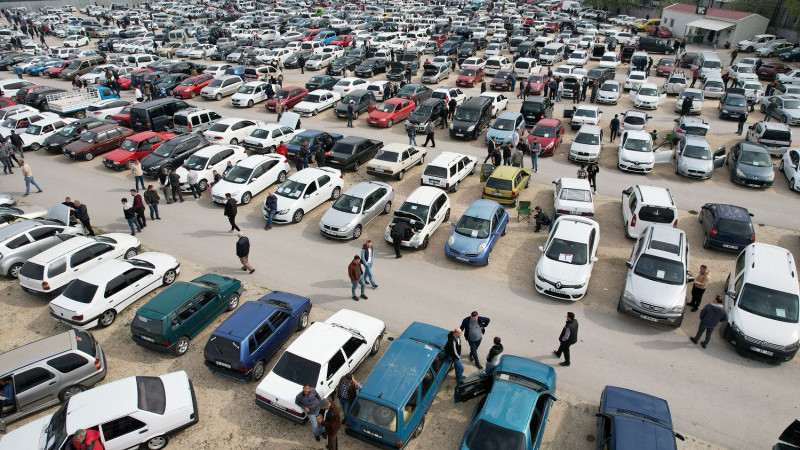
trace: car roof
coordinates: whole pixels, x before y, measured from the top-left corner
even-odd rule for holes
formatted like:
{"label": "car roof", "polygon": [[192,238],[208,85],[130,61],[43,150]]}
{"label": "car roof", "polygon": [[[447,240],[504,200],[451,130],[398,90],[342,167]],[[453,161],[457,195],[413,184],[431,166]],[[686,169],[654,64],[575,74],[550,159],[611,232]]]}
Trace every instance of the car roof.
{"label": "car roof", "polygon": [[784,248],[764,243],[752,243],[743,250],[746,255],[746,265],[751,265],[751,279],[756,280],[756,284],[790,293],[798,294],[800,290],[798,287],[797,274],[794,257],[790,251]]}
{"label": "car roof", "polygon": [[432,204],[435,199],[443,192],[441,189],[435,187],[429,186],[419,186],[407,197],[406,202],[416,203],[423,205],[428,205]]}
{"label": "car roof", "polygon": [[25,367],[35,362],[68,350],[72,349],[75,338],[75,331],[71,330],[55,335],[51,336],[19,346],[4,353],[0,353],[0,376],[12,371]]}
{"label": "car roof", "polygon": [[209,145],[209,146],[202,148],[193,154],[202,157],[210,157],[225,149],[232,149],[236,150],[242,148],[235,145]]}
{"label": "car roof", "polygon": [[306,184],[319,178],[320,176],[327,175],[332,177],[337,176],[338,169],[328,168],[320,168],[310,167],[295,173],[288,178],[294,181]]}
{"label": "car roof", "polygon": [[766,153],[768,152],[765,146],[761,144],[756,143],[747,141],[742,141],[739,143],[741,151],[753,152],[758,153]]}
{"label": "car roof", "polygon": [[502,165],[495,168],[490,177],[490,178],[511,179],[522,169],[512,166]]}
{"label": "car roof", "polygon": [[354,197],[359,198],[364,198],[369,195],[376,190],[382,187],[390,190],[392,189],[390,185],[386,183],[377,181],[364,181],[356,184],[346,191],[344,194]]}
{"label": "car roof", "polygon": [[702,119],[704,118],[699,117],[681,116],[680,121],[681,119],[684,124],[689,124],[697,126],[698,125],[703,125],[708,126],[708,124]]}
{"label": "car roof", "polygon": [[601,413],[613,413],[624,414],[633,412],[644,415],[653,420],[661,423],[672,429],[672,422],[668,404],[666,400],[648,394],[619,387],[611,386],[606,386],[604,390],[604,403],[601,407]]}
{"label": "car roof", "polygon": [[494,211],[498,208],[499,204],[492,200],[482,199],[478,199],[473,202],[467,209],[464,213],[465,216],[467,216],[485,219],[489,219]]}
{"label": "car roof", "polygon": [[562,188],[568,188],[586,190],[590,190],[591,188],[588,180],[586,179],[563,177],[558,180],[561,184]]}
{"label": "car roof", "polygon": [[[554,237],[565,238],[575,242],[587,243],[590,233],[593,228],[600,228],[596,221],[586,217],[571,215],[564,215],[557,218],[553,228],[555,231]],[[556,228],[555,224],[559,224]]]}
{"label": "car roof", "polygon": [[235,165],[247,168],[254,168],[258,165],[270,160],[281,160],[285,158],[281,155],[277,154],[266,154],[262,155],[253,155],[246,158]]}
{"label": "car roof", "polygon": [[586,124],[584,124],[579,128],[578,133],[582,132],[591,134],[598,135],[602,132],[602,128],[600,126],[596,125]]}
{"label": "car roof", "polygon": [[218,124],[225,124],[232,125],[242,121],[249,121],[258,122],[255,120],[248,119],[236,117],[224,117],[215,122]]}
{"label": "car roof", "polygon": [[731,220],[745,222],[751,222],[751,217],[749,212],[746,208],[734,205],[726,204],[707,204],[708,207],[713,207],[717,217],[719,217]]}
{"label": "car roof", "polygon": [[505,111],[503,112],[496,117],[499,119],[510,119],[515,120],[523,115],[519,112],[511,111]]}
{"label": "car roof", "polygon": [[784,123],[776,122],[772,122],[760,121],[760,122],[766,129],[781,130],[789,131],[790,129],[789,125]]}
{"label": "car roof", "polygon": [[139,309],[142,311],[148,311],[164,317],[172,313],[177,308],[190,299],[202,291],[211,290],[211,288],[190,282],[180,281],[173,284],[160,292]]}
{"label": "car roof", "polygon": [[561,123],[559,119],[549,118],[541,118],[536,124],[536,125],[549,126],[555,126]]}
{"label": "car roof", "polygon": [[28,260],[29,261],[43,264],[48,263],[57,258],[70,253],[79,248],[98,242],[102,242],[86,236],[76,236],[60,243],[39,253]]}
{"label": "car roof", "polygon": [[441,153],[430,162],[429,165],[440,166],[447,166],[451,163],[459,160],[465,157],[475,160],[475,157],[459,153],[445,151]]}
{"label": "car roof", "polygon": [[530,426],[530,419],[534,408],[541,393],[521,383],[510,380],[507,374],[513,374],[539,382],[551,389],[554,387],[556,375],[554,369],[541,363],[512,355],[503,355],[495,373],[492,388],[486,398],[486,405],[481,411],[480,418],[510,429],[523,432]]}
{"label": "car roof", "polygon": [[647,253],[662,256],[669,259],[675,259],[679,258],[683,255],[685,248],[684,244],[686,239],[685,234],[682,230],[668,226],[657,224],[647,226],[650,230],[647,246]]}
{"label": "car roof", "polygon": [[374,318],[359,312],[343,309],[328,318],[325,322],[314,322],[298,337],[292,343],[286,350],[315,362],[322,364],[327,363],[332,355],[341,349],[342,345],[355,334],[349,330],[358,332],[379,321]]}
{"label": "car roof", "polygon": [[635,188],[639,191],[642,203],[649,205],[657,206],[670,207],[674,208],[675,206],[672,196],[669,190],[665,188],[657,186],[641,185],[636,185]]}
{"label": "car roof", "polygon": [[687,144],[689,144],[698,146],[711,147],[707,140],[704,136],[694,135],[690,135],[686,134],[688,135],[684,135],[684,139]]}
{"label": "car roof", "polygon": [[314,94],[315,95],[320,95],[329,93],[333,93],[334,92],[326,89],[317,89],[308,93],[308,95]]}
{"label": "car roof", "polygon": [[311,301],[307,298],[280,291],[273,291],[255,301],[249,301],[242,304],[221,324],[216,329],[213,334],[224,337],[234,337],[240,339],[244,339],[277,310],[284,310],[281,305],[272,303],[271,300],[285,303],[293,311],[304,304]]}

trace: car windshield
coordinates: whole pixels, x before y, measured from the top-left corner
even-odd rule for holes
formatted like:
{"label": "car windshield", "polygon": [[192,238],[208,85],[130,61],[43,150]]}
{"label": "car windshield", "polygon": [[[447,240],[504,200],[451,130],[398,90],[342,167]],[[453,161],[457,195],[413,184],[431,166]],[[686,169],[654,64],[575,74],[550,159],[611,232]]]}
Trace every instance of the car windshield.
{"label": "car windshield", "polygon": [[708,129],[707,127],[697,126],[688,126],[684,124],[685,134],[692,135],[706,136]]}
{"label": "car windshield", "polygon": [[739,158],[739,163],[742,164],[757,167],[768,167],[772,166],[772,162],[768,153],[764,152],[760,152],[742,151]]}
{"label": "car windshield", "polygon": [[211,132],[223,132],[227,131],[230,126],[231,128],[231,124],[221,123],[216,123],[210,127],[209,130]]}
{"label": "car windshield", "polygon": [[347,213],[356,214],[360,212],[363,203],[363,199],[346,194],[343,194],[332,206],[333,209],[343,212]]}
{"label": "car windshield", "polygon": [[612,55],[608,55],[602,57],[601,61],[605,61],[614,62],[616,61],[616,56]]}
{"label": "car windshield", "polygon": [[61,443],[67,439],[66,425],[67,411],[69,403],[69,399],[62,404],[62,405],[53,415],[44,431],[45,435],[44,450],[56,450],[61,448]]}
{"label": "car windshield", "polygon": [[487,219],[478,218],[470,216],[463,215],[457,224],[455,230],[458,234],[469,237],[481,239],[484,239],[488,237],[490,228],[490,221]]}
{"label": "car windshield", "polygon": [[185,86],[190,86],[194,85],[197,80],[197,79],[192,78],[188,78],[186,79],[180,83],[180,85]]}
{"label": "car windshield", "polygon": [[250,133],[250,137],[264,139],[269,137],[270,131],[271,130],[259,128]]}
{"label": "car windshield", "polygon": [[218,79],[216,79],[207,85],[207,87],[212,88],[218,87],[222,85],[223,81],[224,80]]}
{"label": "car windshield", "polygon": [[275,193],[280,196],[292,199],[296,199],[300,198],[306,187],[306,184],[301,183],[291,180],[286,180],[283,184],[276,189]]}
{"label": "car windshield", "polygon": [[[191,155],[186,161],[183,165],[186,168],[190,168],[193,170],[201,170],[205,169],[208,158],[195,155]],[[159,150],[164,147],[162,145]],[[162,156],[168,156],[166,155],[159,155]]]}
{"label": "car windshield", "polygon": [[66,137],[71,135],[76,128],[76,126],[71,125],[67,125],[58,132],[58,134],[59,134]]}
{"label": "car windshield", "polygon": [[[722,88],[724,82],[715,80],[710,80],[706,82],[705,87],[708,88]],[[753,85],[745,85],[744,88],[749,89],[754,89]],[[760,85],[756,88],[760,89]]]}
{"label": "car windshield", "polygon": [[737,96],[735,97],[730,97],[726,98],[725,105],[729,106],[746,107],[747,103],[746,98]]}
{"label": "car windshield", "polygon": [[398,162],[400,154],[398,152],[386,150],[382,149],[383,150],[379,150],[375,157],[376,160],[382,161],[393,162]]}
{"label": "car windshield", "polygon": [[322,76],[314,76],[310,78],[309,83],[322,83],[326,81],[326,78]]}
{"label": "car windshield", "polygon": [[30,125],[26,130],[26,134],[37,135],[41,134],[42,126],[38,125]]}
{"label": "car windshield", "polygon": [[663,59],[659,61],[659,65],[661,66],[674,67],[675,65],[675,60],[671,59]]}
{"label": "car windshield", "polygon": [[649,140],[628,138],[625,142],[624,147],[627,150],[641,152],[651,152],[651,143]]}
{"label": "car windshield", "polygon": [[556,51],[554,49],[550,48],[543,48],[540,53],[542,55],[555,55],[556,53]]}
{"label": "car windshield", "polygon": [[[428,105],[420,105],[414,112],[415,115],[418,115],[427,117],[431,115],[432,111],[432,106]],[[458,119],[461,120],[467,120],[465,119]]]}
{"label": "car windshield", "polygon": [[492,127],[493,128],[499,130],[506,131],[510,131],[515,129],[515,121],[508,119],[496,119]]}
{"label": "car windshield", "polygon": [[429,206],[413,203],[406,201],[400,206],[399,211],[407,212],[411,214],[417,216],[423,220],[427,219],[429,208]]}
{"label": "car windshield", "polygon": [[595,110],[589,109],[580,108],[575,111],[574,115],[576,116],[593,118],[597,116],[597,112]]}
{"label": "car windshield", "polygon": [[376,108],[378,111],[390,113],[395,111],[399,106],[399,105],[391,103],[383,103]]}
{"label": "car windshield", "polygon": [[681,98],[685,99],[686,98],[690,98],[693,100],[702,100],[702,94],[701,92],[689,91],[683,91],[682,95],[681,93]]}
{"label": "car windshield", "polygon": [[121,149],[128,151],[135,151],[138,145],[138,142],[130,139],[125,139],[120,146]]}
{"label": "car windshield", "polygon": [[237,184],[242,184],[248,181],[253,169],[248,167],[240,166],[234,166],[223,178],[225,181]]}
{"label": "car windshield", "polygon": [[704,160],[710,160],[712,156],[710,148],[703,146],[687,145],[683,152],[683,156],[688,158],[692,158]]}
{"label": "car windshield", "polygon": [[783,104],[783,108],[786,109],[800,109],[800,101],[794,100],[790,101],[784,100]]}
{"label": "car windshield", "polygon": [[461,71],[461,75],[468,76],[473,76],[476,74],[476,70],[472,69],[464,69]]}
{"label": "car windshield", "polygon": [[425,169],[423,174],[435,178],[447,178],[447,169],[444,167],[431,165],[427,165]]}
{"label": "car windshield", "polygon": [[597,134],[583,132],[583,133],[579,132],[574,139],[574,142],[580,144],[592,145],[596,145],[600,144],[600,136]]}
{"label": "car windshield", "polygon": [[251,94],[255,90],[255,86],[249,85],[244,85],[239,88],[237,92],[240,93],[247,94]]}
{"label": "car windshield", "polygon": [[760,286],[746,283],[739,298],[738,307],[743,310],[763,317],[784,322],[797,323],[798,319],[799,300],[797,295]]}
{"label": "car windshield", "polygon": [[374,402],[358,396],[357,399],[350,409],[350,415],[355,419],[376,427],[393,432],[397,431],[397,414],[395,410],[386,406]]}
{"label": "car windshield", "polygon": [[279,376],[300,386],[307,385],[316,386],[320,372],[320,364],[309,360],[288,351],[286,351],[275,365],[272,372]]}
{"label": "car windshield", "polygon": [[90,303],[94,297],[97,290],[98,286],[86,282],[80,279],[77,279],[69,284],[62,294],[65,298],[82,303]]}
{"label": "car windshield", "polygon": [[532,133],[534,136],[547,138],[551,138],[555,136],[555,127],[551,126],[545,126],[537,124],[533,129]]}
{"label": "car windshield", "polygon": [[286,90],[279,90],[275,95],[276,98],[285,99],[289,98],[290,91]]}
{"label": "car windshield", "polygon": [[675,285],[679,285],[684,284],[685,268],[683,264],[679,261],[675,261],[648,254],[644,254],[638,259],[634,272],[637,275],[655,281]]}
{"label": "car windshield", "polygon": [[546,255],[548,259],[575,265],[585,265],[588,260],[588,244],[557,238],[553,238],[547,250]]}
{"label": "car windshield", "polygon": [[92,132],[84,132],[81,137],[80,139],[82,142],[89,143],[94,143],[97,136],[97,134]]}
{"label": "car windshield", "polygon": [[[524,450],[526,447],[526,439],[524,434],[518,431],[503,427],[494,423],[480,419],[471,431],[466,443],[466,447],[472,450],[493,450],[497,449],[510,450]],[[532,433],[538,433],[538,430],[533,430]]]}
{"label": "car windshield", "polygon": [[653,88],[644,87],[640,89],[639,88],[638,95],[643,96],[658,96],[658,94],[657,90]]}

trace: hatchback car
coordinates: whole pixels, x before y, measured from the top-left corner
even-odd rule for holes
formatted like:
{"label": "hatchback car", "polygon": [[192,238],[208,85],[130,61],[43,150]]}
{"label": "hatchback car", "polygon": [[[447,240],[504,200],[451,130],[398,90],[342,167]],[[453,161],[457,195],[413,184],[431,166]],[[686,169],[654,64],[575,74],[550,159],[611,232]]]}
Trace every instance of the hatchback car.
{"label": "hatchback car", "polygon": [[619,82],[612,80],[605,80],[602,84],[598,90],[596,98],[596,102],[602,104],[610,104],[615,105],[618,103],[620,95],[620,86]]}
{"label": "hatchback car", "polygon": [[551,231],[544,246],[538,248],[543,254],[539,259],[535,272],[534,285],[538,293],[548,296],[574,301],[581,299],[586,293],[594,264],[597,260],[597,250],[599,246],[599,224],[590,218],[579,216],[569,215],[557,217],[551,227]]}
{"label": "hatchback car", "polygon": [[726,161],[730,174],[731,181],[737,184],[753,187],[767,188],[772,186],[774,179],[774,165],[771,159],[770,155],[765,146],[755,143],[745,141],[741,141],[733,146],[728,153]]}
{"label": "hatchback car", "polygon": [[565,130],[560,120],[551,118],[543,118],[536,123],[530,133],[541,146],[541,151],[540,156],[552,156],[557,148],[562,143]]}
{"label": "hatchback car", "polygon": [[415,110],[415,102],[404,99],[394,98],[392,99],[387,99],[376,108],[370,112],[366,120],[367,124],[374,126],[390,128],[396,123],[405,120]]}
{"label": "hatchback car", "polygon": [[224,204],[227,200],[225,195],[229,194],[239,204],[244,205],[248,204],[254,196],[265,190],[274,183],[283,183],[286,179],[287,174],[291,168],[286,157],[279,154],[267,154],[263,155],[254,155],[246,158],[232,167],[214,187],[212,194],[212,199],[215,203]]}
{"label": "hatchback car", "polygon": [[200,93],[203,98],[209,100],[221,100],[223,97],[235,94],[243,84],[242,78],[235,75],[224,75],[216,78],[200,90]]}
{"label": "hatchback car", "polygon": [[[277,213],[272,220],[277,223],[297,223],[301,221],[304,215],[328,200],[337,200],[341,194],[343,187],[343,178],[340,170],[328,167],[316,168],[310,167],[292,175],[274,191],[277,198]],[[268,215],[265,201],[262,211],[266,220]]]}
{"label": "hatchback car", "polygon": [[486,181],[483,191],[482,198],[497,201],[498,203],[512,205],[516,207],[522,190],[528,188],[530,184],[531,176],[530,170],[525,169],[518,167],[502,165],[495,168]]}
{"label": "hatchback car", "polygon": [[734,119],[738,120],[742,114],[747,114],[749,109],[746,97],[742,94],[727,92],[721,97],[718,108],[720,119]]}
{"label": "hatchback car", "polygon": [[185,79],[177,86],[173,90],[173,94],[178,98],[194,98],[210,83],[214,80],[214,75],[210,73],[203,73],[195,76],[191,76]]}
{"label": "hatchback car", "polygon": [[392,218],[384,233],[385,240],[390,244],[394,244],[394,238],[390,235],[394,224],[399,221],[407,221],[416,232],[405,236],[401,243],[402,247],[409,247],[417,249],[426,249],[431,237],[442,223],[448,220],[450,216],[451,208],[449,197],[442,190],[428,186],[420,186],[414,190],[393,214]]}
{"label": "hatchback car", "polygon": [[554,108],[554,104],[548,97],[540,96],[531,96],[524,100],[521,106],[520,111],[524,118],[526,127],[530,127],[539,122],[540,119],[547,118],[552,118]]}
{"label": "hatchback car", "polygon": [[652,136],[648,133],[644,131],[632,131],[626,130],[621,133],[618,148],[618,168],[623,171],[647,174],[651,172],[656,162],[667,162],[671,156],[672,152],[666,151],[659,151],[657,160],[656,154],[653,150]]}
{"label": "hatchback car", "polygon": [[364,227],[381,214],[388,214],[391,210],[392,202],[394,198],[394,189],[387,183],[372,181],[374,182],[359,182],[341,195],[324,214],[319,223],[319,228],[322,235],[329,238],[340,239],[356,239],[360,237]]}
{"label": "hatchback car", "polygon": [[720,147],[717,151],[712,154],[711,148],[705,137],[693,135],[687,135],[678,139],[675,154],[675,172],[680,175],[692,178],[709,179],[713,174],[714,169],[722,167],[725,162],[725,151],[724,147]]}
{"label": "hatchback car", "polygon": [[685,88],[678,96],[674,110],[674,112],[682,113],[683,103],[688,98],[692,99],[691,107],[688,114],[701,114],[703,105],[704,95],[703,90],[692,88]]}
{"label": "hatchback car", "polygon": [[505,111],[497,117],[490,127],[485,137],[487,144],[494,136],[498,145],[507,143],[512,141],[513,134],[516,132],[518,137],[524,133],[526,122],[522,113],[510,111]]}
{"label": "hatchback car", "polygon": [[713,247],[729,251],[738,251],[755,241],[755,233],[751,218],[753,215],[745,208],[733,205],[708,203],[702,206],[699,216],[704,235],[703,248],[709,248]]}
{"label": "hatchback car", "polygon": [[789,190],[796,191],[800,190],[800,150],[796,149],[790,149],[783,156],[780,163],[779,170],[784,173],[789,183]]}
{"label": "hatchback car", "polygon": [[642,185],[634,185],[623,191],[621,199],[622,207],[622,213],[626,236],[633,238],[638,238],[644,229],[651,224],[661,224],[667,226],[677,227],[678,219],[678,211],[671,192],[666,188]]}
{"label": "hatchback car", "polygon": [[655,84],[644,82],[636,88],[631,89],[629,96],[630,99],[636,108],[657,110],[658,106],[665,102],[666,98],[666,94],[660,94]]}
{"label": "hatchback car", "polygon": [[673,129],[674,136],[676,140],[684,137],[685,136],[706,136],[711,127],[700,117],[682,116],[674,121],[676,124]]}
{"label": "hatchback car", "polygon": [[297,86],[288,86],[277,90],[273,98],[267,101],[266,108],[269,112],[275,110],[277,102],[280,102],[282,111],[287,111],[299,103],[303,101],[309,92],[307,89]]}
{"label": "hatchback car", "polygon": [[498,203],[492,200],[477,199],[469,206],[457,223],[450,223],[455,228],[445,245],[445,256],[452,260],[475,265],[489,265],[491,252],[501,236],[505,235],[509,217],[504,208]]}
{"label": "hatchback car", "polygon": [[482,68],[478,66],[463,66],[457,78],[456,82],[456,86],[467,87],[473,87],[477,84],[483,81],[485,76]]}
{"label": "hatchback car", "polygon": [[683,441],[684,437],[674,431],[669,407],[666,400],[648,394],[614,386],[606,386],[601,395],[599,410],[597,414],[597,450],[633,448],[677,449],[675,438]]}

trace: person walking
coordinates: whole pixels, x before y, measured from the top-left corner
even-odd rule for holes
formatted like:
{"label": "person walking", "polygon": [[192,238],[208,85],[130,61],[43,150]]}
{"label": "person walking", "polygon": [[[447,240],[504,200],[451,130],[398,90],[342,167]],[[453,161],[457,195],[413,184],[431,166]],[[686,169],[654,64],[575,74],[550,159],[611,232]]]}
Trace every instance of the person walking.
{"label": "person walking", "polygon": [[277,122],[281,122],[280,121],[282,117],[282,105],[280,99],[277,100],[275,104],[275,111],[277,115]]}
{"label": "person walking", "polygon": [[464,378],[463,375],[464,368],[461,359],[461,342],[460,338],[462,334],[460,329],[456,328],[448,333],[445,349],[445,353],[453,360],[453,366],[455,370],[456,383],[460,384]]}
{"label": "person walking", "polygon": [[490,375],[492,373],[499,363],[500,355],[503,352],[504,348],[501,342],[501,337],[493,337],[493,345],[490,350],[487,356],[486,370],[486,374]]}
{"label": "person walking", "polygon": [[487,88],[485,80],[481,82],[480,87],[480,92],[481,94],[485,92],[486,92]]}
{"label": "person walking", "polygon": [[580,84],[576,82],[577,83],[573,83],[572,90],[572,96],[573,104],[577,104],[581,101]]}
{"label": "person walking", "polygon": [[331,450],[338,450],[337,434],[342,424],[340,412],[336,405],[327,399],[323,399],[321,412],[316,418],[317,422],[324,427],[324,431],[327,436],[327,442],[326,449]]}
{"label": "person walking", "polygon": [[137,220],[141,228],[146,227],[145,206],[142,196],[135,189],[131,189],[130,193],[133,198],[132,207],[137,216]]}
{"label": "person walking", "polygon": [[590,164],[586,170],[587,171],[588,179],[590,186],[595,194],[597,193],[596,188],[596,177],[599,170],[599,166],[596,162]]}
{"label": "person walking", "polygon": [[398,220],[392,225],[390,225],[391,230],[390,232],[390,236],[392,239],[395,252],[396,256],[396,259],[402,258],[400,251],[402,241],[406,239],[406,235],[410,232],[414,234],[418,233],[407,221],[403,220]]}
{"label": "person walking", "polygon": [[351,283],[351,289],[352,299],[359,302],[359,298],[356,294],[356,289],[357,285],[360,285],[360,290],[361,294],[360,298],[365,299],[369,299],[365,294],[365,286],[364,273],[362,269],[362,263],[360,255],[355,255],[353,259],[348,266],[348,273]]}
{"label": "person walking", "polygon": [[457,102],[455,98],[451,98],[449,102],[448,103],[449,117],[451,121],[453,120],[456,110],[457,106]]}
{"label": "person walking", "polygon": [[[764,121],[769,122],[777,108],[777,103],[775,98],[770,98],[769,103],[766,108],[765,113],[765,117]],[[12,137],[13,139],[13,135],[12,133]]]}
{"label": "person walking", "polygon": [[610,142],[614,142],[615,139],[619,131],[620,125],[620,121],[618,118],[618,114],[615,114],[613,119],[610,122]]}
{"label": "person walking", "polygon": [[477,351],[480,345],[482,338],[485,333],[485,329],[489,324],[491,320],[487,317],[479,316],[478,311],[473,311],[470,316],[463,318],[460,329],[464,334],[469,345],[470,349],[470,360],[475,362],[476,367],[479,369],[484,369],[480,362]]}
{"label": "person walking", "polygon": [[364,268],[364,281],[369,280],[370,284],[373,288],[377,288],[378,284],[374,281],[372,271],[372,267],[374,260],[374,250],[373,245],[371,240],[367,240],[365,244],[362,246],[361,255],[361,261]]}
{"label": "person walking", "polygon": [[304,68],[306,60],[303,54],[301,54],[298,59],[299,69],[300,67],[301,73],[302,74],[304,74]]}
{"label": "person walking", "polygon": [[701,344],[703,348],[706,348],[711,338],[712,333],[718,324],[727,320],[727,314],[724,308],[722,299],[720,295],[715,296],[714,302],[705,306],[700,313],[700,322],[696,336],[688,338],[696,345],[705,330],[706,335],[705,339]]}
{"label": "person walking", "polygon": [[267,193],[267,197],[265,201],[265,209],[267,217],[267,221],[264,230],[268,230],[272,229],[272,225],[273,219],[277,211],[277,198],[273,191],[269,190]]}
{"label": "person walking", "polygon": [[14,153],[18,153],[23,156],[23,152],[24,142],[19,134],[17,134],[15,130],[11,130],[10,139],[14,149]]}
{"label": "person walking", "polygon": [[738,128],[737,131],[738,135],[742,135],[745,124],[748,118],[748,113],[746,110],[744,113],[740,114],[737,120],[738,124]]}
{"label": "person walking", "polygon": [[487,145],[487,155],[484,161],[483,160],[484,165],[489,159],[494,157],[494,153],[496,152],[496,137],[492,136],[488,142]]}
{"label": "person walking", "polygon": [[13,154],[13,146],[10,141],[10,138],[6,138],[0,147],[0,161],[2,161],[3,166],[4,174],[13,174],[13,166],[11,162],[10,155]]}
{"label": "person walking", "polygon": [[418,145],[416,141],[416,126],[412,125],[406,127],[407,134],[409,139],[409,145],[413,145],[416,146]]}
{"label": "person walking", "polygon": [[137,231],[141,232],[142,230],[140,225],[136,218],[136,214],[131,204],[126,197],[121,199],[124,216],[131,230],[131,236],[135,235]]}
{"label": "person walking", "polygon": [[347,106],[347,127],[353,128],[353,121],[355,112],[354,105],[354,101],[350,101]]}
{"label": "person walking", "polygon": [[157,191],[153,185],[149,185],[145,191],[144,196],[144,202],[148,205],[150,214],[151,220],[161,220],[158,208],[160,198]]}
{"label": "person walking", "polygon": [[[691,294],[691,301],[686,304],[692,307],[692,312],[696,312],[702,301],[702,298],[705,292],[707,285],[710,280],[710,273],[706,265],[701,265],[699,272],[694,278]],[[692,276],[691,271],[688,275]]]}
{"label": "person walking", "polygon": [[171,189],[171,194],[173,203],[179,200],[184,203],[184,199],[182,195],[181,186],[180,176],[174,168],[169,174],[169,185]]}
{"label": "person walking", "polygon": [[566,323],[559,337],[559,345],[558,349],[553,351],[553,353],[556,357],[560,358],[563,352],[565,360],[559,364],[562,366],[568,366],[571,364],[570,357],[570,347],[577,342],[578,332],[578,323],[573,312],[568,312],[567,314]]}
{"label": "person walking", "polygon": [[341,407],[341,415],[346,416],[349,411],[353,401],[358,393],[363,387],[355,378],[352,373],[348,373],[340,379],[334,392],[339,399]]}
{"label": "person walking", "polygon": [[255,270],[250,264],[248,259],[249,257],[250,245],[249,238],[243,235],[243,234],[240,230],[237,234],[238,239],[236,243],[236,254],[240,261],[242,265],[242,271],[248,271],[251,275]]}
{"label": "person walking", "polygon": [[187,166],[186,168],[187,172],[187,183],[189,187],[194,199],[200,198],[202,197],[202,193],[199,187],[198,180],[198,173]]}
{"label": "person walking", "polygon": [[[306,384],[303,387],[301,392],[295,397],[295,404],[300,407],[300,409],[306,413],[311,429],[316,441],[320,441],[320,434],[319,424],[316,418],[322,407],[322,398],[315,389]],[[322,437],[328,438],[323,430]]]}
{"label": "person walking", "polygon": [[31,184],[37,188],[37,193],[44,192],[41,188],[36,182],[33,176],[32,171],[30,167],[24,159],[20,159],[19,161],[22,171],[26,187],[26,191],[24,196],[28,196],[30,192],[30,188]]}
{"label": "person walking", "polygon": [[564,85],[563,80],[559,79],[557,86],[556,102],[560,102],[562,99],[563,92],[564,88]]}
{"label": "person walking", "polygon": [[700,70],[699,68],[695,68],[692,73],[692,82],[690,86],[693,89],[697,80],[700,76]]}
{"label": "person walking", "polygon": [[433,120],[427,122],[425,127],[426,139],[424,143],[423,142],[423,147],[427,147],[428,142],[432,142],[432,148],[436,147],[434,132],[435,132],[435,128]]}
{"label": "person walking", "polygon": [[[529,139],[530,154],[531,158],[532,166],[534,173],[538,173],[538,158],[541,152],[541,145],[539,141],[534,138],[531,143]],[[529,138],[533,135],[529,133]]]}
{"label": "person walking", "polygon": [[162,168],[158,175],[159,188],[162,192],[167,203],[168,204],[172,203],[171,196],[168,191],[169,183],[169,173],[167,168]]}
{"label": "person walking", "polygon": [[79,200],[75,200],[72,210],[76,220],[78,220],[83,226],[89,236],[94,236],[95,234],[93,229],[90,223],[90,219],[86,205]]}
{"label": "person walking", "polygon": [[237,231],[241,231],[239,227],[235,224],[235,218],[238,210],[236,200],[232,198],[230,193],[225,193],[226,201],[224,208],[224,216],[228,217],[229,222],[231,226],[230,232]]}
{"label": "person walking", "polygon": [[141,163],[139,160],[134,160],[131,167],[131,171],[135,180],[135,189],[138,193],[140,183],[143,190],[145,190],[144,175]]}
{"label": "person walking", "polygon": [[448,124],[447,123],[449,112],[449,110],[445,108],[442,108],[440,112],[440,117],[441,127],[442,129],[446,129]]}

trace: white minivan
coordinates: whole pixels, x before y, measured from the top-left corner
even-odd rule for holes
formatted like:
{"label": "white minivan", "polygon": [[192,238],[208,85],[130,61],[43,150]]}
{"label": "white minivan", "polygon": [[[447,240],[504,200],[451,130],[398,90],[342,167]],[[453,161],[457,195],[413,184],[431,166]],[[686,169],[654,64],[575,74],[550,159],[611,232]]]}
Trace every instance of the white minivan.
{"label": "white minivan", "polygon": [[427,165],[421,177],[421,185],[433,186],[454,192],[458,190],[460,182],[469,175],[475,172],[477,161],[476,157],[458,153],[448,152],[443,152]]}
{"label": "white minivan", "polygon": [[678,211],[671,192],[667,188],[643,185],[633,185],[622,192],[621,202],[623,218],[626,236],[633,238],[638,238],[641,232],[651,224],[658,224],[677,228],[678,220]]}

